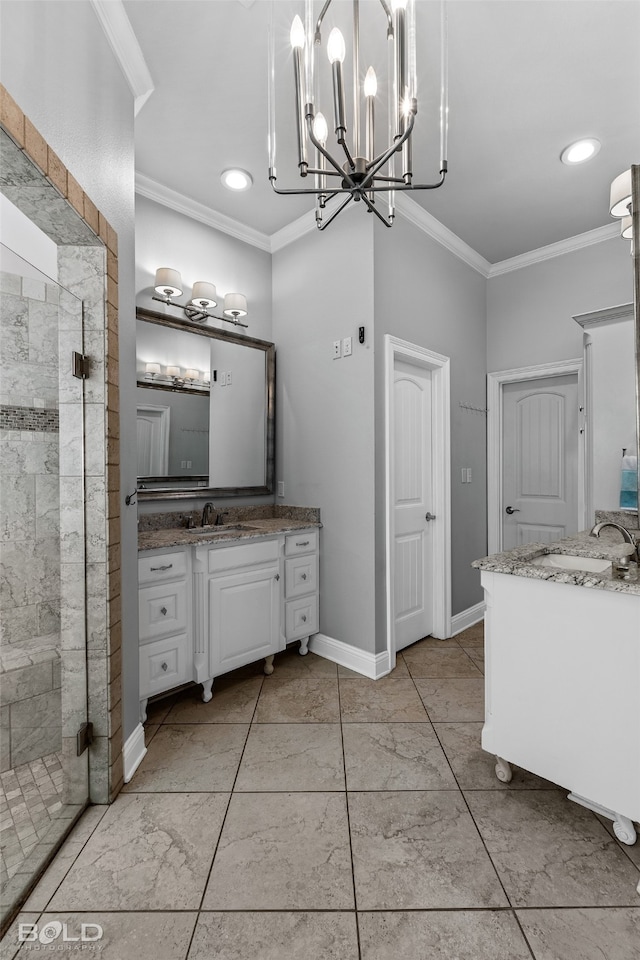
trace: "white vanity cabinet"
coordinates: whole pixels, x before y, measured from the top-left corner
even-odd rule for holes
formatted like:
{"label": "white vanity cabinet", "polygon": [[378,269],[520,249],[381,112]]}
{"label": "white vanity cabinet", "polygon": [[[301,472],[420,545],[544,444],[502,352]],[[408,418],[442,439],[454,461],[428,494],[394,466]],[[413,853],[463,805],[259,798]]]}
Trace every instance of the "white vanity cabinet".
{"label": "white vanity cabinet", "polygon": [[146,705],[148,698],[192,679],[192,659],[191,551],[188,547],[169,551],[156,552],[139,557],[138,565],[139,579],[139,649],[141,718],[146,720]]}
{"label": "white vanity cabinet", "polygon": [[290,642],[301,640],[300,654],[307,654],[309,637],[319,631],[318,534],[317,528],[255,537],[202,542],[168,550],[147,551],[139,557],[139,600],[141,720],[145,721],[147,698],[192,680],[203,685],[203,701],[211,700],[214,677],[265,657],[265,674],[273,673],[273,656]]}

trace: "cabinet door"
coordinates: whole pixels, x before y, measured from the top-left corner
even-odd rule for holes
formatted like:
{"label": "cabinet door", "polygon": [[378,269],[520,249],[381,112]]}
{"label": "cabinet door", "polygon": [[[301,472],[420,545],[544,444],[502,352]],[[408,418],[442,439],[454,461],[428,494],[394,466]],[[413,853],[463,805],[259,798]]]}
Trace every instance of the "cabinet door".
{"label": "cabinet door", "polygon": [[208,603],[211,664],[213,674],[217,675],[274,653],[280,648],[280,589],[278,563],[210,578],[209,583]]}

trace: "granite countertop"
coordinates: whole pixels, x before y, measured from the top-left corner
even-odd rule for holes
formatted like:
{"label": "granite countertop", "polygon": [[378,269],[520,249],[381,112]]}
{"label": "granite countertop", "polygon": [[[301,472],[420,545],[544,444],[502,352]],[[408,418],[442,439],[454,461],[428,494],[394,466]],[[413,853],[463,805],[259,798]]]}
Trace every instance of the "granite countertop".
{"label": "granite countertop", "polygon": [[638,577],[638,565],[630,562],[630,580],[615,579],[611,567],[601,573],[571,569],[560,569],[534,565],[530,561],[542,555],[566,555],[615,561],[628,556],[632,546],[621,540],[619,533],[609,528],[602,531],[599,538],[592,537],[588,530],[549,544],[541,543],[532,543],[474,561],[471,566],[478,569],[529,578],[630,594],[640,595],[640,581]]}
{"label": "granite countertop", "polygon": [[177,546],[233,542],[257,539],[262,537],[322,526],[319,521],[299,520],[283,517],[238,520],[225,525],[237,528],[224,531],[224,526],[219,528],[211,526],[208,533],[201,533],[201,527],[197,526],[190,530],[185,527],[145,530],[138,533],[138,551],[144,551],[168,548]]}

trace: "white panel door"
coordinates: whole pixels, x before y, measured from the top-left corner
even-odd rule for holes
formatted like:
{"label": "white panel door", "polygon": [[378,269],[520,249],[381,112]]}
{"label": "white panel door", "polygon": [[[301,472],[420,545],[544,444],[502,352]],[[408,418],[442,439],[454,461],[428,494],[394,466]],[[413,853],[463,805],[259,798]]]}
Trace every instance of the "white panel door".
{"label": "white panel door", "polygon": [[503,551],[532,542],[551,542],[578,531],[578,381],[576,373],[564,376],[509,383],[503,386]]}
{"label": "white panel door", "polygon": [[394,436],[393,459],[394,491],[394,612],[396,651],[430,634],[433,626],[433,546],[432,525],[438,520],[427,520],[426,516],[432,512],[432,475],[431,452],[432,424],[431,371],[400,360],[394,362]]}

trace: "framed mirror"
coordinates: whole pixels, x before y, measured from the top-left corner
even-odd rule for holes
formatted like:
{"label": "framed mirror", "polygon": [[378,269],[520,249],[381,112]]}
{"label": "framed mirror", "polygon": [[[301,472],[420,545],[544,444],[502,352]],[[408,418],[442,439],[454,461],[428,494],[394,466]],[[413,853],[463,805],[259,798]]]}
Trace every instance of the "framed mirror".
{"label": "framed mirror", "polygon": [[273,343],[171,317],[139,307],[136,312],[138,478],[138,497],[141,501],[156,499],[187,499],[195,496],[230,497],[267,495],[273,492],[275,463],[275,347]]}

